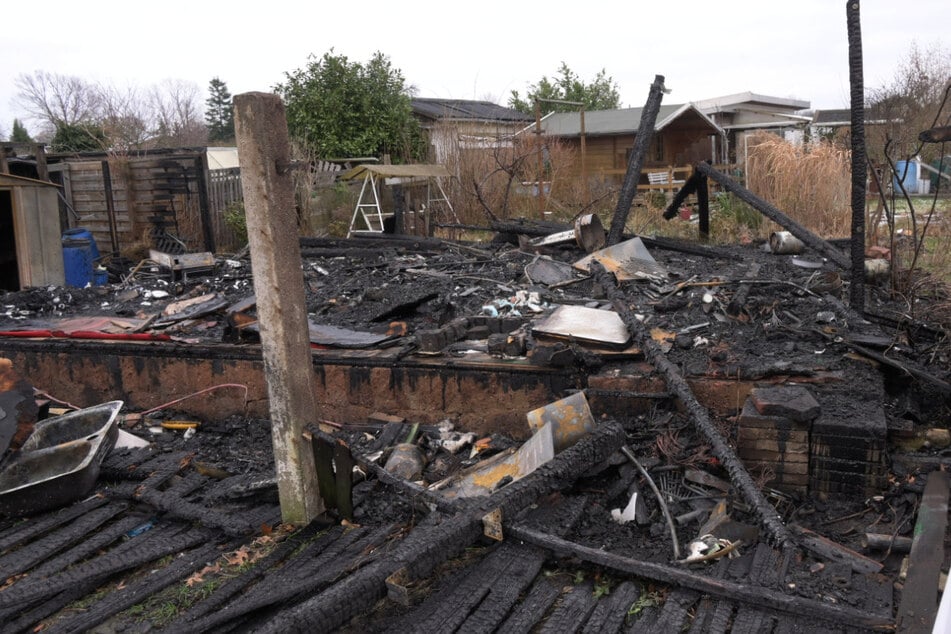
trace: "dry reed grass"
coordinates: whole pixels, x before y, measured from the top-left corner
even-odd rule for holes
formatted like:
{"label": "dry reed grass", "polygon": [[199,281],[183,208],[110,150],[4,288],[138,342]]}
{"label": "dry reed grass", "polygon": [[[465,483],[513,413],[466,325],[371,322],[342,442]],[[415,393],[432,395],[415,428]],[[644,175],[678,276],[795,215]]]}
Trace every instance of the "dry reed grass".
{"label": "dry reed grass", "polygon": [[[820,236],[828,238],[849,236],[851,223],[850,197],[851,193],[850,153],[823,139],[803,144],[793,144],[773,134],[761,133],[751,137],[748,152],[747,188]],[[767,223],[761,230],[760,238],[777,229],[772,223]]]}

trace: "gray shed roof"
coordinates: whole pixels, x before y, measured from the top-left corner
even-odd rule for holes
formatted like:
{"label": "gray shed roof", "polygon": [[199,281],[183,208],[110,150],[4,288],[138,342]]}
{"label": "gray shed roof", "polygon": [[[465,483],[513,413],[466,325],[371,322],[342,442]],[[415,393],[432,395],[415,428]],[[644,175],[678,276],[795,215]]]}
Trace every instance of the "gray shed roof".
{"label": "gray shed roof", "polygon": [[411,102],[413,111],[416,115],[435,120],[471,120],[484,121],[527,122],[533,120],[531,116],[511,108],[504,107],[489,101],[481,101],[431,98],[414,98]]}
{"label": "gray shed roof", "polygon": [[[585,112],[585,136],[629,134],[636,133],[639,127],[644,107],[612,110],[602,110]],[[552,113],[544,117],[541,122],[543,133],[553,136],[562,137],[580,136],[580,115],[577,111],[570,113]],[[693,103],[661,105],[655,123],[655,131],[662,130],[680,117],[687,113],[694,113],[706,122],[714,132],[723,133],[722,129],[692,104]],[[523,131],[530,131],[534,129],[534,125],[526,127]]]}

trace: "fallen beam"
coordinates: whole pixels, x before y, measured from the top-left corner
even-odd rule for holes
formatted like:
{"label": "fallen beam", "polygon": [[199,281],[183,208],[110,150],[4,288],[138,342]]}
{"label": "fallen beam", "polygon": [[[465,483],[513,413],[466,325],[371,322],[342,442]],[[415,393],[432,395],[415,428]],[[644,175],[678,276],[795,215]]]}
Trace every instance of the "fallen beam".
{"label": "fallen beam", "polygon": [[733,450],[714,425],[705,407],[697,400],[684,377],[676,366],[668,360],[661,349],[631,311],[627,301],[616,285],[613,276],[596,263],[592,263],[591,268],[595,278],[613,302],[615,309],[626,325],[634,340],[635,345],[641,348],[647,359],[665,378],[669,391],[677,397],[701,434],[710,445],[714,454],[720,461],[729,474],[731,480],[759,517],[770,536],[784,549],[794,546],[795,542],[776,510],[763,495]]}
{"label": "fallen beam", "polygon": [[799,537],[804,548],[824,559],[829,561],[843,563],[847,565],[854,571],[860,574],[878,573],[882,570],[883,564],[834,542],[810,530],[792,523],[789,528]]}
{"label": "fallen beam", "polygon": [[[739,316],[745,305],[752,286],[749,282],[743,281],[727,307],[727,311],[728,315],[735,317]],[[761,263],[755,262],[750,265],[745,276],[747,280],[756,278],[759,273]]]}
{"label": "fallen beam", "polygon": [[793,595],[787,595],[768,588],[709,577],[666,565],[624,557],[601,550],[581,545],[520,525],[507,526],[507,536],[548,550],[558,556],[574,558],[603,567],[614,572],[682,587],[761,608],[765,608],[789,615],[819,619],[837,624],[885,630],[893,629],[892,620],[872,615],[865,611],[818,602]]}
{"label": "fallen beam", "polygon": [[941,143],[951,141],[951,126],[941,126],[920,132],[918,137],[919,141],[926,143]]}
{"label": "fallen beam", "polygon": [[851,263],[849,258],[840,251],[785,214],[777,208],[740,185],[726,175],[705,163],[701,163],[696,166],[696,170],[710,178],[767,217],[789,231],[807,245],[817,251],[843,269],[849,270]]}

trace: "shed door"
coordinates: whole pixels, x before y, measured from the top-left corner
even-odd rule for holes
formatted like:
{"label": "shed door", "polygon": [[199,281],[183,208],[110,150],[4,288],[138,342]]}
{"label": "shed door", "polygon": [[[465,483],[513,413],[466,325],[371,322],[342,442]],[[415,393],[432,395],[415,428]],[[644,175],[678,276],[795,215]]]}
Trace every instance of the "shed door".
{"label": "shed door", "polygon": [[16,243],[13,220],[12,196],[10,191],[0,191],[0,290],[15,291],[20,290]]}

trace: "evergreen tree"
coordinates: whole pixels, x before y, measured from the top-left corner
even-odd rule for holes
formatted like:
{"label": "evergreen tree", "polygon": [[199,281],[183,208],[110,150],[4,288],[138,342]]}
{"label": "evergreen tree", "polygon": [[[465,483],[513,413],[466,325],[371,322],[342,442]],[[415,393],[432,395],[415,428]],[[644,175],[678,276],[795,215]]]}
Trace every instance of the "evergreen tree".
{"label": "evergreen tree", "polygon": [[56,126],[56,131],[50,143],[53,152],[70,152],[101,151],[108,147],[106,136],[102,128],[95,124],[77,124],[73,125],[61,123]]}
{"label": "evergreen tree", "polygon": [[19,119],[14,119],[12,131],[10,139],[12,142],[19,143],[31,143],[33,140]]}
{"label": "evergreen tree", "polygon": [[516,89],[512,91],[508,103],[509,107],[532,115],[536,98],[543,101],[543,112],[572,112],[577,110],[576,106],[565,104],[545,102],[545,100],[571,101],[584,103],[586,110],[608,110],[620,108],[620,97],[616,82],[602,69],[589,84],[585,82],[562,61],[556,77],[543,76],[540,81],[529,86],[524,100]]}
{"label": "evergreen tree", "polygon": [[408,162],[422,153],[422,142],[418,124],[412,113],[410,93],[400,70],[393,67],[388,57],[377,51],[367,63],[351,61],[346,56],[334,54],[332,50],[319,58],[311,56],[306,67],[286,74],[286,82],[274,88],[285,100],[289,134],[320,158],[341,157],[378,156],[389,153],[395,163]]}
{"label": "evergreen tree", "polygon": [[218,77],[214,77],[209,84],[209,97],[206,101],[207,108],[205,118],[209,130],[208,141],[229,142],[234,140],[235,135],[234,128],[232,96],[228,90],[225,82],[221,81]]}

